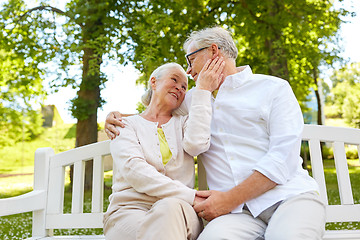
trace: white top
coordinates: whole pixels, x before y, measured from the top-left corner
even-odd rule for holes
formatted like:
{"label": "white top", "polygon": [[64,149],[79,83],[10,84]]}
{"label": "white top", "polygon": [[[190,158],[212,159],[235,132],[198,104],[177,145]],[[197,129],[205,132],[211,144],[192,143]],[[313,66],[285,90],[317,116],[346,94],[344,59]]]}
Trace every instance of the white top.
{"label": "white top", "polygon": [[166,197],[172,197],[179,198],[193,205],[195,195],[194,184],[194,162],[193,157],[207,150],[210,144],[211,100],[211,92],[203,90],[198,90],[193,92],[193,102],[191,107],[189,116],[174,116],[165,124],[161,126],[163,130],[171,152],[172,156],[168,163],[164,166],[162,160],[157,129],[159,123],[149,121],[138,115],[122,118],[126,128],[119,128],[120,135],[110,142],[110,149],[115,165],[113,192],[110,198],[111,202],[108,212],[118,208],[118,204],[132,203],[146,199],[153,202]]}
{"label": "white top", "polygon": [[[300,156],[301,138],[303,127],[303,117],[298,103],[288,82],[282,79],[265,75],[253,74],[250,67],[246,66],[241,72],[227,77],[218,92],[216,99],[212,99],[213,117],[211,124],[211,145],[209,150],[200,156],[206,169],[208,187],[212,190],[226,191],[236,186],[250,176],[255,169],[278,184],[275,188],[254,199],[245,203],[255,218],[264,210],[279,201],[307,191],[318,191],[318,187],[314,179],[309,176],[307,171],[302,168],[302,160]],[[191,89],[187,94],[179,112],[186,112],[191,101],[193,91]],[[233,212],[242,212],[243,204],[236,208]]]}

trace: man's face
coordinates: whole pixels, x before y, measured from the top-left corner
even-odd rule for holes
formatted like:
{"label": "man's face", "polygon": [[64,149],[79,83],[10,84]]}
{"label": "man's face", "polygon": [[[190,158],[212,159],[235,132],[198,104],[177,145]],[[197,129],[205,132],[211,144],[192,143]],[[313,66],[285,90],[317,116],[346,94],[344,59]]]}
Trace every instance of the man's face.
{"label": "man's face", "polygon": [[191,74],[191,75],[196,83],[198,75],[202,69],[208,59],[211,59],[211,51],[208,50],[211,48],[200,48],[200,49],[195,46],[194,42],[191,42],[186,52],[188,56],[187,59],[188,63],[187,74]]}

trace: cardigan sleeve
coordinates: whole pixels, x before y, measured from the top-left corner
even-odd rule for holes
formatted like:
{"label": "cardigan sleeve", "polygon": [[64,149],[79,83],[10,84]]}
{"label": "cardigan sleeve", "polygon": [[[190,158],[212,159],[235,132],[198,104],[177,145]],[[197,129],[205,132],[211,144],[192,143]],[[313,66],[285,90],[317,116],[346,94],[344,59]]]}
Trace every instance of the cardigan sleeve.
{"label": "cardigan sleeve", "polygon": [[147,162],[145,158],[134,128],[139,127],[130,122],[126,119],[124,119],[125,127],[121,129],[120,135],[111,141],[110,148],[112,156],[117,168],[118,174],[121,174],[125,181],[138,192],[148,194],[146,195],[157,197],[161,199],[167,197],[173,197],[181,199],[192,205],[195,197],[195,190],[188,187],[179,181],[169,178],[161,173],[152,165]]}
{"label": "cardigan sleeve", "polygon": [[195,88],[192,91],[191,107],[190,108],[189,115],[184,125],[184,132],[183,147],[186,152],[192,156],[196,156],[208,150],[210,146],[211,133],[210,128],[212,114],[211,99],[211,91],[201,90]]}

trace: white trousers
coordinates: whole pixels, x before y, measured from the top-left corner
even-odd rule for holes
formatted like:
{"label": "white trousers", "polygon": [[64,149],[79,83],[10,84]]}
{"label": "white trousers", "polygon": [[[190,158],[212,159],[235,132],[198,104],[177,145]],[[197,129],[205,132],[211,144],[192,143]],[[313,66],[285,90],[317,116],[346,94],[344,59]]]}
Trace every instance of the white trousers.
{"label": "white trousers", "polygon": [[218,217],[208,223],[198,239],[201,240],[252,240],[305,240],[310,239],[314,240],[321,239],[324,233],[325,227],[325,206],[321,200],[319,194],[315,192],[307,192],[280,202],[263,211],[258,217],[254,218],[247,208],[244,208],[242,213],[232,213]]}
{"label": "white trousers", "polygon": [[121,207],[109,216],[104,226],[104,233],[107,240],[170,240],[192,240],[197,238],[203,228],[202,222],[198,217],[192,206],[186,202],[182,200],[174,198],[165,198],[156,202],[152,205],[149,205],[144,202],[135,205],[131,204]]}

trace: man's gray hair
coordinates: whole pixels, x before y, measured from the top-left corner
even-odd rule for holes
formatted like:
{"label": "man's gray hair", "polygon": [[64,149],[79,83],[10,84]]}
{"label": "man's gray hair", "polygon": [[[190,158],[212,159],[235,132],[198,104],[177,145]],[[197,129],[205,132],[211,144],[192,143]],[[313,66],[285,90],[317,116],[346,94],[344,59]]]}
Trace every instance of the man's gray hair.
{"label": "man's gray hair", "polygon": [[162,79],[161,78],[165,75],[163,74],[167,74],[170,69],[175,68],[176,68],[183,72],[186,77],[186,73],[182,66],[177,63],[171,62],[169,63],[167,63],[160,66],[153,71],[149,79],[148,84],[147,91],[142,95],[141,100],[144,105],[147,106],[150,104],[151,99],[152,95],[151,80],[154,76],[156,80]]}
{"label": "man's gray hair", "polygon": [[188,38],[185,42],[183,46],[185,52],[193,41],[195,45],[198,49],[205,47],[210,47],[214,42],[218,46],[225,56],[230,57],[228,58],[236,59],[238,54],[238,50],[230,33],[230,32],[220,27],[210,27],[212,28],[207,28],[197,31],[192,32]]}

